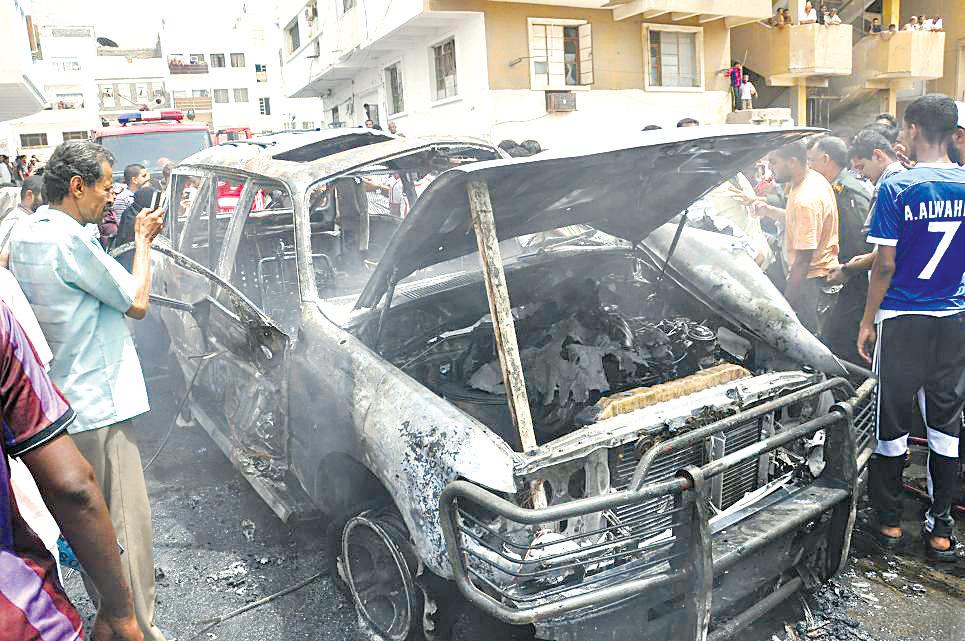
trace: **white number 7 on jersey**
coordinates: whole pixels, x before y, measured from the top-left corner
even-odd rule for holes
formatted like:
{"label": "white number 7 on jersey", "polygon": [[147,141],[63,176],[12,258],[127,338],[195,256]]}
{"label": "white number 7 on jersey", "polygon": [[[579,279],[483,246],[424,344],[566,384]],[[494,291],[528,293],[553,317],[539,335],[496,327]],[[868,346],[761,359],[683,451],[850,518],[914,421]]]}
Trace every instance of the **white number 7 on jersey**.
{"label": "white number 7 on jersey", "polygon": [[938,245],[935,252],[918,277],[920,279],[930,279],[936,270],[942,258],[950,246],[956,233],[960,227],[962,223],[960,222],[930,222],[927,228],[929,232],[941,233],[943,236]]}

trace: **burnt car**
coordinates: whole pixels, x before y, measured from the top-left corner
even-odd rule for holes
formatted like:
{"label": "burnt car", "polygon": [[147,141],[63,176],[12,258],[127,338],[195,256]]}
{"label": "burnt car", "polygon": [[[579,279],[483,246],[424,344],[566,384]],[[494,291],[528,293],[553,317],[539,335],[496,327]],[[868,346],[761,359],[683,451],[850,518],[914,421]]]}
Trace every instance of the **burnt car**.
{"label": "burnt car", "polygon": [[785,300],[732,238],[667,222],[743,167],[814,130],[731,127],[655,131],[620,144],[506,160],[489,144],[474,140],[398,138],[369,130],[294,132],[217,145],[185,160],[172,174],[165,236],[156,245],[154,294],[177,370],[189,394],[188,410],[284,522],[325,514],[337,574],[366,624],[384,639],[686,639],[725,638],[797,590],[838,571],[848,553],[859,471],[869,457],[872,379],[840,362],[799,323]]}

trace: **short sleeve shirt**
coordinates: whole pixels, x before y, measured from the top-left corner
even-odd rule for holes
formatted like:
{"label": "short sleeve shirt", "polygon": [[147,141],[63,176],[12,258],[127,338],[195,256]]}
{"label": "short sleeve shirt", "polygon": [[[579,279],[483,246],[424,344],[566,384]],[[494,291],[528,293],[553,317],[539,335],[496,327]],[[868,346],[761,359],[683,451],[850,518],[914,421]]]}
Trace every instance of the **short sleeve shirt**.
{"label": "short sleeve shirt", "polygon": [[895,247],[895,272],[880,308],[879,320],[904,313],[935,315],[948,315],[965,311],[965,194],[965,169],[953,163],[921,163],[914,167],[891,175],[880,184],[867,242]]}
{"label": "short sleeve shirt", "polygon": [[831,186],[823,176],[809,169],[804,179],[789,191],[786,212],[785,252],[788,268],[794,264],[798,251],[813,250],[811,261],[807,275],[808,278],[824,278],[838,264],[839,238],[837,205]]}
{"label": "short sleeve shirt", "polygon": [[50,208],[34,215],[29,224],[18,226],[11,239],[10,270],[17,279],[34,312],[53,354],[50,375],[78,414],[70,433],[77,433],[127,420],[148,411],[149,407],[143,375],[125,315],[135,299],[136,285],[133,276],[105,252],[90,232],[65,213]]}
{"label": "short sleeve shirt", "polygon": [[56,564],[39,538],[21,518],[13,491],[7,457],[18,457],[41,447],[65,433],[74,416],[67,402],[47,376],[29,341],[6,305],[0,302],[0,411],[2,415],[2,437],[0,441],[0,639],[50,639],[58,641],[72,641],[80,639],[82,620],[68,599],[58,579]]}

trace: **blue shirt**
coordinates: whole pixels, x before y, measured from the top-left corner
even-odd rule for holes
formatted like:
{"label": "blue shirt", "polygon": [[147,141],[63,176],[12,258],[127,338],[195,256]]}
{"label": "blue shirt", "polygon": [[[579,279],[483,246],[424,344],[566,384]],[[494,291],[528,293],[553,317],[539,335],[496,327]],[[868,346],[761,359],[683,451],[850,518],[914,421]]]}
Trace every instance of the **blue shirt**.
{"label": "blue shirt", "polygon": [[78,416],[69,432],[77,433],[124,421],[149,410],[145,383],[125,314],[132,304],[136,293],[136,283],[132,275],[105,252],[90,231],[68,215],[51,207],[31,217],[29,223],[18,225],[10,240],[10,268],[22,287],[53,353],[50,376],[68,399]]}
{"label": "blue shirt", "polygon": [[913,168],[890,175],[880,184],[867,242],[896,248],[896,270],[881,306],[882,318],[908,313],[935,315],[946,315],[965,311],[965,189],[965,169],[950,163],[922,163]]}

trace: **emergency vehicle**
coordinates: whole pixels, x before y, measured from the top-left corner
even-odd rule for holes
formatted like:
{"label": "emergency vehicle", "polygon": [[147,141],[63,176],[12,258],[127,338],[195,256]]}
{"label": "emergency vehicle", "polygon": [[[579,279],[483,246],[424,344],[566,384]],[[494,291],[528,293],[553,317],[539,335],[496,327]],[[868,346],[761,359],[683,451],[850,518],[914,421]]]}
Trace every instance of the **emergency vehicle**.
{"label": "emergency vehicle", "polygon": [[161,166],[169,161],[176,163],[193,154],[212,145],[211,137],[205,122],[183,122],[184,116],[180,110],[126,112],[118,116],[119,125],[95,130],[94,141],[106,147],[114,156],[113,172],[115,181],[122,182],[124,169],[128,165],[134,163],[143,164],[154,176],[159,176]]}

